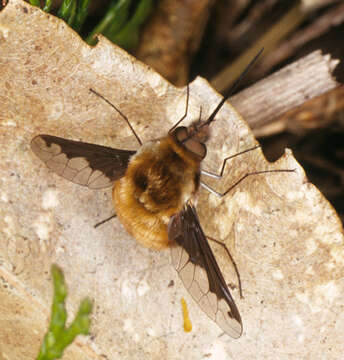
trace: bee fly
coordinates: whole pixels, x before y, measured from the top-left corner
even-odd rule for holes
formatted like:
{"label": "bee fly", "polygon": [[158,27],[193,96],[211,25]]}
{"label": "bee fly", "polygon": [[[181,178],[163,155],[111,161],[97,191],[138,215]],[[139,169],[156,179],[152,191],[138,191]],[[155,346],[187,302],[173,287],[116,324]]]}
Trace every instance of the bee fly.
{"label": "bee fly", "polygon": [[[129,125],[141,146],[138,151],[123,150],[61,138],[49,135],[37,135],[31,142],[32,151],[52,170],[59,175],[75,183],[94,189],[100,189],[113,185],[113,201],[117,216],[128,231],[140,244],[149,248],[162,249],[170,246],[172,250],[172,262],[185,286],[202,310],[229,335],[234,338],[239,338],[242,333],[242,322],[239,312],[217,263],[200,224],[193,201],[200,185],[218,196],[224,196],[236,185],[246,177],[272,171],[264,171],[248,173],[223,194],[217,193],[199,179],[201,174],[221,178],[229,156],[224,160],[220,176],[201,170],[201,163],[206,155],[205,143],[209,135],[209,126],[229,95],[222,100],[207,120],[203,122],[199,120],[186,127],[177,125],[187,116],[189,90],[187,86],[186,110],[184,115],[164,137],[142,144],[128,120],[118,109],[99,94],[90,89],[115,108]],[[249,65],[233,87],[234,88],[260,54],[260,52]],[[275,171],[294,171],[292,170],[271,170]]]}

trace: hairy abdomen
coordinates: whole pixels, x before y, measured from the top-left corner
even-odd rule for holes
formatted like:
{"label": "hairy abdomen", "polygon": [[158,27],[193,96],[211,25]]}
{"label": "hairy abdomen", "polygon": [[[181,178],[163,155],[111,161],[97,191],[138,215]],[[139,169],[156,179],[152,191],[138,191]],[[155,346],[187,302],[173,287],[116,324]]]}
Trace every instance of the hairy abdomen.
{"label": "hairy abdomen", "polygon": [[170,136],[163,138],[145,145],[131,158],[125,176],[116,182],[113,189],[113,200],[117,215],[125,227],[135,238],[138,242],[147,247],[160,249],[168,246],[167,226],[171,216],[180,211],[185,203],[195,194],[199,185],[199,161],[195,159]]}

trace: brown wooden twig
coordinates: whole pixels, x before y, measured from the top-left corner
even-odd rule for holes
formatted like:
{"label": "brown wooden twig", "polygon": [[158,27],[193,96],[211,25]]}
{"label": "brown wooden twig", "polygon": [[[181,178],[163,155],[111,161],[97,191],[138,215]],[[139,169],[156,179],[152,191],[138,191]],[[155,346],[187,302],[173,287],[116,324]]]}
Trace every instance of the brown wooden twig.
{"label": "brown wooden twig", "polygon": [[198,48],[210,13],[210,8],[213,2],[208,0],[174,1],[176,0],[161,0],[150,21],[143,30],[139,47],[136,53],[136,57],[152,67],[172,83],[178,86],[185,85],[188,81],[189,68],[192,55]]}
{"label": "brown wooden twig", "polygon": [[255,70],[255,77],[261,78],[271,70],[271,69],[284,61],[294,54],[300,48],[312,40],[317,38],[329,31],[332,27],[340,25],[344,22],[344,4],[340,3],[339,5],[332,7],[322,15],[317,18],[309,25],[304,28],[302,28],[296,32],[290,37],[286,39],[275,49],[264,57],[264,61],[258,64]]}
{"label": "brown wooden twig", "polygon": [[[330,55],[324,55],[318,50],[285,67],[279,71],[260,81],[229,99],[230,103],[234,106],[248,123],[253,130],[259,135],[264,135],[268,129],[270,133],[275,133],[286,128],[286,119],[280,119],[283,114],[311,99],[339,86],[338,82],[333,78],[332,73],[339,60],[332,59]],[[261,134],[263,126],[265,133]],[[275,123],[278,118],[280,123]]]}
{"label": "brown wooden twig", "polygon": [[307,16],[309,14],[303,10],[300,4],[296,4],[275,24],[259,39],[254,42],[254,43],[232,63],[218,74],[211,80],[211,85],[220,92],[228,89],[238,76],[244,69],[247,63],[257,54],[259,50],[263,48],[265,49],[264,54],[268,54],[280,41],[302,23]]}
{"label": "brown wooden twig", "polygon": [[281,120],[286,123],[287,130],[298,135],[303,134],[316,129],[324,128],[341,118],[344,112],[344,86],[342,85],[321,95],[309,100],[301,105],[289,111],[281,116],[277,121]]}
{"label": "brown wooden twig", "polygon": [[266,0],[259,2],[252,2],[252,6],[249,11],[247,15],[238,24],[231,28],[227,27],[227,35],[226,37],[229,45],[236,42],[240,42],[245,34],[253,27],[265,16],[267,12],[271,11],[278,1],[279,0]]}

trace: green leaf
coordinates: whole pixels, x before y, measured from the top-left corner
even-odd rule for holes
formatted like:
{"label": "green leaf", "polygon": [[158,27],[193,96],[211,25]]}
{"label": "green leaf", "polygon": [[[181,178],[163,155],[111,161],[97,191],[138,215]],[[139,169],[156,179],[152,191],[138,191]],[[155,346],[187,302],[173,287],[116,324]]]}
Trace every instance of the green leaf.
{"label": "green leaf", "polygon": [[43,11],[48,12],[50,12],[52,5],[52,0],[46,0],[45,4],[43,8]]}
{"label": "green leaf", "polygon": [[52,265],[51,271],[52,273],[54,285],[54,295],[51,315],[51,319],[48,332],[44,337],[40,351],[37,360],[53,360],[61,357],[65,348],[74,341],[75,337],[81,334],[87,335],[89,333],[90,321],[89,316],[92,310],[92,302],[87,298],[82,301],[79,307],[78,313],[68,328],[65,327],[67,316],[67,312],[65,306],[65,301],[67,294],[67,290],[62,270],[56,265]]}
{"label": "green leaf", "polygon": [[150,13],[152,9],[153,5],[153,0],[141,0],[137,7],[135,12],[133,16],[130,20],[117,34],[114,34],[108,38],[120,46],[128,50],[134,49],[137,45],[139,40],[139,29],[142,24],[146,19]]}
{"label": "green leaf", "polygon": [[131,0],[113,0],[110,5],[105,15],[101,21],[93,30],[88,36],[85,41],[92,46],[96,43],[95,36],[97,34],[102,34],[110,39],[111,34],[116,33],[121,29],[127,20],[128,17],[129,7],[131,3]]}
{"label": "green leaf", "polygon": [[74,18],[76,6],[76,0],[64,0],[61,5],[57,15],[62,19],[70,26]]}
{"label": "green leaf", "polygon": [[[129,11],[132,4],[132,0],[112,0],[104,17],[94,29],[90,33],[85,40],[89,44],[93,46],[96,42],[95,34],[102,34],[107,37],[111,41],[128,50],[132,50],[137,46],[139,39],[139,33],[140,27],[152,10],[154,0],[143,0],[135,1],[134,4],[137,4],[133,15],[129,20]],[[72,28],[79,33],[88,15],[88,11],[91,0],[63,0],[61,5],[58,11],[57,16],[65,21]],[[52,5],[52,0],[46,0],[43,10],[50,13]],[[40,0],[29,0],[30,4],[41,8]]]}
{"label": "green leaf", "polygon": [[73,26],[73,29],[77,31],[79,33],[85,21],[88,14],[88,9],[91,2],[91,0],[79,0],[78,3],[77,12],[76,10],[75,18]]}
{"label": "green leaf", "polygon": [[29,0],[29,3],[34,6],[41,8],[41,5],[39,0]]}

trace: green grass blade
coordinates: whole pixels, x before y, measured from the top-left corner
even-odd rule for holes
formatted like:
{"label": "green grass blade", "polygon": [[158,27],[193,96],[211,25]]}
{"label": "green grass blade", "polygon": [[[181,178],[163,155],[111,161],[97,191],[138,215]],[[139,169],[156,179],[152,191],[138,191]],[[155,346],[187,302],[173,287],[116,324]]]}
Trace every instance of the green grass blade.
{"label": "green grass blade", "polygon": [[62,270],[57,265],[53,265],[51,270],[54,284],[54,295],[51,314],[51,318],[48,332],[44,337],[40,351],[36,360],[52,360],[61,358],[66,347],[74,341],[75,337],[81,334],[87,335],[89,332],[90,322],[90,318],[89,316],[92,310],[92,304],[90,300],[86,298],[81,303],[77,314],[70,326],[66,329],[67,312],[65,306],[65,301],[67,294],[67,290]]}
{"label": "green grass blade", "polygon": [[88,14],[88,11],[91,0],[79,0],[77,9],[73,26],[74,29],[78,32],[80,31],[83,25]]}
{"label": "green grass blade", "polygon": [[137,7],[135,12],[133,16],[130,20],[124,27],[122,30],[108,38],[120,46],[128,50],[134,49],[137,45],[139,40],[139,29],[142,24],[146,19],[150,13],[153,7],[153,0],[141,0]]}
{"label": "green grass blade", "polygon": [[34,6],[41,8],[41,5],[39,0],[29,0],[29,3]]}
{"label": "green grass blade", "polygon": [[77,0],[74,0],[71,5],[69,17],[67,21],[68,25],[74,29],[74,21],[76,13],[77,7]]}
{"label": "green grass blade", "polygon": [[95,45],[96,41],[94,37],[97,34],[103,34],[109,38],[106,30],[110,28],[117,32],[122,28],[128,17],[128,10],[132,0],[120,0],[118,1],[112,1],[104,17],[101,21],[88,36],[85,41],[91,45]]}
{"label": "green grass blade", "polygon": [[63,1],[59,9],[57,16],[64,20],[64,21],[68,23],[68,21],[71,15],[73,6],[74,6],[75,0],[63,0]]}
{"label": "green grass blade", "polygon": [[52,5],[52,0],[46,0],[45,3],[44,8],[43,6],[43,11],[48,12],[50,12]]}

